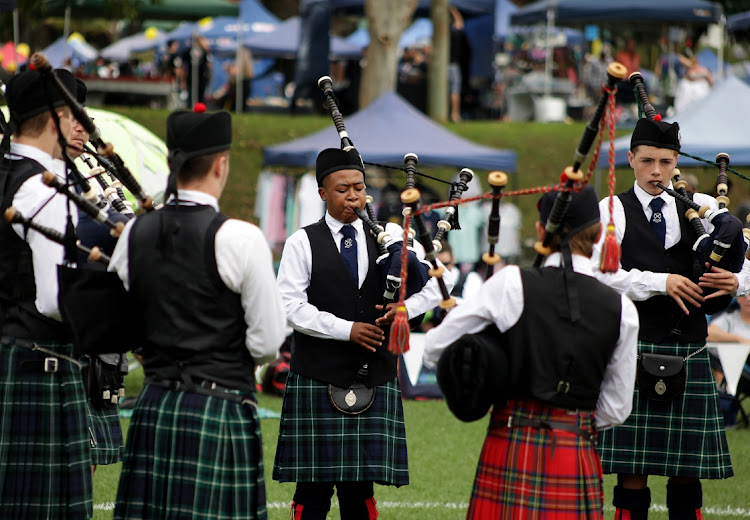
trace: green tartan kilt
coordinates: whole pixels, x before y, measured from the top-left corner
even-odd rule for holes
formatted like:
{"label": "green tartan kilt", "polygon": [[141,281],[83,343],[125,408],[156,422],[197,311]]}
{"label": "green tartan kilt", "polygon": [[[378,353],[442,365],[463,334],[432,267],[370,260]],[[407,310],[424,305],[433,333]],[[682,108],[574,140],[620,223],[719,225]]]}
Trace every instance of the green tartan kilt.
{"label": "green tartan kilt", "polygon": [[143,519],[196,518],[213,520],[266,519],[266,501],[259,418],[255,406],[238,404],[222,398],[172,390],[146,384],[135,406],[129,429],[114,514],[114,519]]}
{"label": "green tartan kilt", "polygon": [[289,371],[286,385],[273,476],[274,480],[282,482],[321,482],[372,481],[384,485],[402,486],[409,483],[407,450],[401,394],[397,378],[377,387],[374,401],[369,409],[359,415],[348,415],[334,409],[328,398],[328,385]]}
{"label": "green tartan kilt", "polygon": [[97,465],[104,465],[113,464],[121,461],[124,448],[124,444],[121,425],[119,415],[119,407],[99,410],[95,409],[87,399],[88,416],[91,439],[91,454],[92,464]]}
{"label": "green tartan kilt", "polygon": [[[0,422],[0,517],[17,519],[73,519],[90,518],[93,514],[90,443],[87,419],[86,398],[79,366],[60,358],[57,372],[47,374],[40,369],[28,369],[28,363],[41,364],[47,355],[17,346],[1,345],[0,350],[0,400],[2,407]],[[63,355],[71,356],[71,345],[37,343]]]}
{"label": "green tartan kilt", "polygon": [[[634,392],[632,413],[623,425],[600,432],[598,448],[602,461],[604,473],[655,475],[709,479],[721,479],[733,476],[733,472],[715,382],[710,366],[708,349],[685,361],[686,377],[685,391],[670,402],[662,402],[649,399],[640,394],[637,384]],[[703,343],[660,345],[639,341],[638,348],[639,352],[686,356],[703,347]]]}

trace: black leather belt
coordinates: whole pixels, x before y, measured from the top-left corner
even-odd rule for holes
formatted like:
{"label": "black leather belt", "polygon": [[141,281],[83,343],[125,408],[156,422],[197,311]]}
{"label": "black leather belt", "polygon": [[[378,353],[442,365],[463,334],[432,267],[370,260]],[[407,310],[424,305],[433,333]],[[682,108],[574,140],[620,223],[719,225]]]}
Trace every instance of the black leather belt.
{"label": "black leather belt", "polygon": [[517,417],[509,416],[507,425],[509,428],[516,427],[529,427],[539,429],[548,429],[552,434],[552,444],[551,448],[553,457],[556,445],[556,437],[554,434],[554,430],[566,431],[574,434],[580,437],[594,445],[595,441],[594,433],[585,430],[574,424],[558,421],[535,419],[531,419],[523,417]]}
{"label": "black leather belt", "polygon": [[152,380],[145,383],[150,384],[174,391],[180,391],[224,399],[239,404],[248,404],[257,408],[257,404],[253,398],[252,393],[244,394],[236,394],[236,390],[220,386],[213,382],[205,380],[192,384],[188,384],[179,380]]}
{"label": "black leather belt", "polygon": [[21,361],[19,365],[22,371],[29,372],[57,373],[60,360],[64,360],[72,363],[81,368],[80,362],[73,358],[39,345],[37,343],[23,339],[4,336],[0,338],[0,344],[7,346],[11,346],[15,345],[33,352],[38,352],[48,355],[43,358]]}

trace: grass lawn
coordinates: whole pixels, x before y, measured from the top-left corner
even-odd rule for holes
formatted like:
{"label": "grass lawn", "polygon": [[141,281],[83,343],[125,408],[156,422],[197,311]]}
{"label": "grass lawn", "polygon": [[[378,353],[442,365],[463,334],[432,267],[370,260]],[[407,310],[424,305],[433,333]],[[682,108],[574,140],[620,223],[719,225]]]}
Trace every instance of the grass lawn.
{"label": "grass lawn", "polygon": [[[376,498],[382,519],[415,520],[458,520],[464,518],[470,495],[476,466],[489,417],[473,423],[462,423],[453,417],[442,401],[405,401],[404,405],[408,443],[411,485],[400,488],[376,486]],[[734,478],[721,481],[703,481],[705,518],[742,519],[750,518],[750,429],[734,429],[727,432],[735,474]],[[294,484],[279,484],[271,479],[279,423],[278,419],[263,419],[261,423],[264,442],[264,454],[269,520],[287,520],[294,488]],[[111,519],[120,468],[119,464],[99,467],[94,478],[95,520]],[[651,478],[652,498],[651,519],[667,519],[665,490],[666,478]],[[607,475],[604,481],[606,517],[612,517],[611,494],[615,479]],[[281,398],[259,394],[259,406],[276,411],[281,410]],[[328,517],[338,519],[338,510],[335,505]],[[128,396],[136,388],[137,384],[128,385]],[[128,377],[138,380],[140,370]],[[127,428],[129,421],[123,418],[123,429]]]}

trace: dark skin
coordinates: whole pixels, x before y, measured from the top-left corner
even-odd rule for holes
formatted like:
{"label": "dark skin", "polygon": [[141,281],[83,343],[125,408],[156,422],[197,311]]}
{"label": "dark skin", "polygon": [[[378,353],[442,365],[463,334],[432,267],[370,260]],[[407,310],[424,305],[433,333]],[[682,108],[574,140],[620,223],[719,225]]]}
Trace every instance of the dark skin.
{"label": "dark skin", "polygon": [[[354,222],[358,219],[354,209],[364,209],[365,205],[366,189],[363,173],[352,168],[331,173],[323,179],[322,187],[318,188],[319,195],[323,201],[327,203],[328,213],[335,219],[346,224]],[[350,332],[350,341],[372,352],[382,345],[385,338],[383,328],[391,324],[396,314],[396,303],[390,303],[386,308],[387,313],[376,319],[375,325],[362,322],[355,322]],[[376,309],[383,311],[384,305],[376,305]]]}

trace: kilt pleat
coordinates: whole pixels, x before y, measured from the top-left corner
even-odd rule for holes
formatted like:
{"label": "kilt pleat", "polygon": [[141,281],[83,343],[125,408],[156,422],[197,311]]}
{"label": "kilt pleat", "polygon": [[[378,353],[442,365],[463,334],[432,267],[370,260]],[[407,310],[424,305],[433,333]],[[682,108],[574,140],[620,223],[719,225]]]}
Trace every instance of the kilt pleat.
{"label": "kilt pleat", "polygon": [[[687,379],[685,391],[670,402],[654,401],[643,396],[636,385],[633,400],[633,411],[624,424],[602,432],[598,448],[605,473],[638,474],[716,479],[729,478],[733,473],[715,382],[711,371],[708,350],[704,350],[685,362]],[[639,352],[686,356],[702,347],[703,343],[658,345],[639,341]]]}
{"label": "kilt pleat", "polygon": [[221,398],[169,390],[146,384],[137,402],[130,424],[115,508],[114,519],[190,519],[197,518],[213,520],[252,519],[266,520],[266,502],[261,443],[260,423],[255,407],[237,404]]}
{"label": "kilt pleat", "polygon": [[119,407],[107,409],[97,410],[92,406],[90,401],[87,400],[89,426],[95,440],[95,444],[91,449],[92,464],[97,465],[104,465],[113,464],[121,461],[124,448],[124,444],[121,425],[119,415]]}
{"label": "kilt pleat", "polygon": [[589,432],[594,431],[593,412],[568,413],[564,410],[546,406],[536,400],[509,401],[505,408],[493,410],[488,433],[481,453],[467,516],[471,520],[500,519],[504,520],[541,519],[548,520],[603,519],[602,469],[594,444],[571,432],[527,427],[507,426],[509,417],[521,417],[569,423]]}
{"label": "kilt pleat", "polygon": [[[19,347],[2,345],[0,349],[0,399],[2,406],[0,425],[0,511],[3,518],[26,519],[52,518],[57,519],[73,519],[90,518],[93,513],[90,446],[85,393],[79,367],[60,359],[57,372],[51,373],[25,371],[20,367],[23,361],[41,362],[47,355]],[[39,344],[69,357],[73,347],[66,345]]]}
{"label": "kilt pleat", "polygon": [[400,486],[409,484],[407,448],[401,396],[397,378],[377,387],[374,401],[369,409],[359,415],[347,415],[334,409],[328,398],[328,385],[290,371],[286,385],[273,476],[274,480],[282,482],[318,482],[371,481],[386,485]]}

